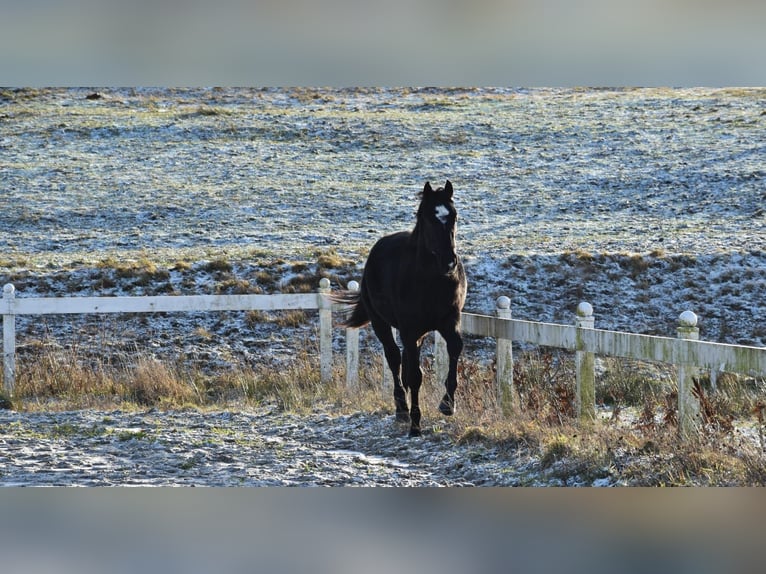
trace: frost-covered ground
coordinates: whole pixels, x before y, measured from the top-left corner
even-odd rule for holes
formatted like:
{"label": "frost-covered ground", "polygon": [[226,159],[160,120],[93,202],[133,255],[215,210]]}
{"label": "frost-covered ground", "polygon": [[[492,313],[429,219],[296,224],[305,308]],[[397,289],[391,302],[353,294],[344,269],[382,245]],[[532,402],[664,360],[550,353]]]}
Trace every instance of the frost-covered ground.
{"label": "frost-covered ground", "polygon": [[[460,217],[460,239],[471,282],[468,310],[490,312],[497,295],[510,295],[516,318],[569,322],[579,299],[593,303],[599,327],[672,335],[677,315],[689,307],[700,316],[703,339],[766,345],[766,241],[765,224],[766,91],[759,89],[638,89],[620,90],[558,89],[300,89],[102,89],[100,99],[86,99],[93,89],[3,91],[0,106],[0,280],[20,280],[28,294],[41,291],[106,294],[110,289],[70,280],[106,258],[197,261],[225,257],[242,262],[241,274],[257,272],[246,266],[255,253],[277,260],[313,262],[317,250],[333,250],[362,264],[364,253],[379,234],[412,226],[415,196],[425,181],[453,180]],[[202,293],[216,286],[202,281],[195,288]]]}
{"label": "frost-covered ground", "polygon": [[[702,339],[766,346],[766,138],[766,89],[189,89],[49,89],[0,91],[0,283],[14,282],[20,296],[146,294],[282,291],[319,276],[320,256],[339,256],[343,266],[323,265],[337,287],[360,275],[365,253],[379,235],[412,226],[417,194],[426,180],[440,184],[448,177],[456,187],[460,245],[470,280],[467,311],[490,313],[499,294],[511,296],[515,318],[570,323],[578,301],[587,300],[595,307],[597,327],[673,336],[678,314],[688,308],[699,314]],[[278,360],[315,341],[311,323],[295,331],[278,322],[262,324],[244,313],[178,316],[19,319],[19,355],[61,339],[61,345],[101,356],[134,350],[181,355],[213,368],[241,362]],[[77,428],[110,425],[76,420]]]}
{"label": "frost-covered ground", "polygon": [[[561,478],[544,476],[529,453],[474,443],[458,446],[444,433],[429,432],[422,440],[406,440],[407,427],[393,424],[392,418],[371,414],[331,415],[321,410],[308,415],[285,414],[270,406],[257,409],[245,408],[237,412],[155,411],[140,412],[108,411],[88,411],[37,413],[14,413],[0,410],[0,485],[56,485],[103,486],[117,485],[248,486],[438,486],[563,484]],[[600,479],[610,477],[609,469],[605,467]]]}

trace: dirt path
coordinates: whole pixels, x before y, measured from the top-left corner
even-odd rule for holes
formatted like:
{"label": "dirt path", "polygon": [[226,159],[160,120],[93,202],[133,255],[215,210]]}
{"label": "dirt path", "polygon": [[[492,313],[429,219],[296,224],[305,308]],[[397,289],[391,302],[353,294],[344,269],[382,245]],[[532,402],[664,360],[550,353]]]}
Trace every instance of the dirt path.
{"label": "dirt path", "polygon": [[396,427],[391,416],[375,414],[332,415],[322,412],[298,416],[266,408],[237,412],[158,411],[134,412],[110,411],[84,411],[37,413],[0,412],[0,485],[48,486],[53,485],[102,486],[116,485],[249,486],[401,486],[511,485],[530,482],[529,460],[511,460],[508,455],[479,444],[455,445],[445,433],[430,431],[422,439],[408,439],[405,428]]}

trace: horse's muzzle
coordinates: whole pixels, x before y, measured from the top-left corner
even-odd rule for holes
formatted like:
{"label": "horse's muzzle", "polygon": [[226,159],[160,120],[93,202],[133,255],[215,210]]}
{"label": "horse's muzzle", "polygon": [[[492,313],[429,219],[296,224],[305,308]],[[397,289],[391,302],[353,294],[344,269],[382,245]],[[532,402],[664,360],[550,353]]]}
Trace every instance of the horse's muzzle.
{"label": "horse's muzzle", "polygon": [[456,255],[452,255],[452,256],[448,261],[445,267],[444,275],[448,276],[452,275],[456,272],[458,264],[458,259]]}
{"label": "horse's muzzle", "polygon": [[431,251],[438,269],[443,275],[448,276],[453,274],[457,268],[458,258],[454,252],[447,255],[441,255],[435,251]]}

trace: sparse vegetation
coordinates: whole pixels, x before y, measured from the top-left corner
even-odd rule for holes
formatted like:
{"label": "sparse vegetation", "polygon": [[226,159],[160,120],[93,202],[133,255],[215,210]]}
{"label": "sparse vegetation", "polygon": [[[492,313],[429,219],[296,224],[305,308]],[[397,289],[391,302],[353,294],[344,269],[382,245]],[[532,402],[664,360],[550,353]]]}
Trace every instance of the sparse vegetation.
{"label": "sparse vegetation", "polygon": [[209,273],[214,274],[225,274],[233,272],[233,267],[232,263],[228,260],[223,258],[219,258],[214,260],[210,261],[203,266],[203,270]]}
{"label": "sparse vegetation", "polygon": [[346,268],[354,263],[353,261],[340,256],[335,249],[331,249],[324,251],[316,252],[317,262],[320,269],[339,269]]}
{"label": "sparse vegetation", "polygon": [[[599,400],[613,405],[592,427],[582,428],[574,418],[572,357],[564,353],[542,349],[521,353],[515,362],[515,390],[512,408],[504,417],[497,405],[493,366],[464,359],[461,364],[461,383],[458,389],[456,414],[451,420],[438,416],[434,408],[444,391],[440,382],[435,381],[429,360],[425,360],[424,414],[434,433],[447,434],[455,443],[493,446],[510,455],[536,457],[539,476],[563,484],[590,484],[599,479],[625,485],[766,485],[766,455],[763,446],[743,437],[732,425],[735,416],[749,418],[762,434],[763,414],[762,389],[757,383],[739,380],[730,375],[719,375],[715,394],[709,389],[710,381],[701,381],[697,392],[701,395],[705,427],[697,440],[682,443],[677,437],[673,382],[649,366],[610,362],[600,380]],[[52,345],[37,346],[38,359],[20,371],[12,407],[25,410],[117,406],[121,408],[235,408],[239,405],[272,402],[285,411],[307,413],[319,405],[331,405],[339,412],[365,411],[391,415],[391,399],[381,391],[379,369],[364,363],[358,389],[345,389],[342,365],[336,365],[333,385],[320,384],[317,354],[313,342],[305,341],[292,359],[277,369],[269,365],[250,365],[209,374],[179,361],[172,363],[143,356],[124,362],[90,365],[75,353],[60,353]],[[120,440],[152,440],[146,431],[125,431]],[[60,428],[56,432],[62,435],[82,430]]]}
{"label": "sparse vegetation", "polygon": [[302,310],[288,310],[282,311],[274,312],[271,319],[272,322],[280,327],[293,328],[306,323],[308,318],[306,312]]}
{"label": "sparse vegetation", "polygon": [[184,119],[193,118],[197,116],[231,116],[235,112],[221,107],[199,106],[193,111],[185,112],[178,115],[179,119]]}

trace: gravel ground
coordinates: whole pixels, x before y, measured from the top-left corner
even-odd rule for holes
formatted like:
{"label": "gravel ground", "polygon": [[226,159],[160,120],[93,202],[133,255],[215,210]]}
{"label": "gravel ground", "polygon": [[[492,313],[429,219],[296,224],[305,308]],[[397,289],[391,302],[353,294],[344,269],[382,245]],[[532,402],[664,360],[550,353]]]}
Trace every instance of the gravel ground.
{"label": "gravel ground", "polygon": [[475,443],[456,445],[446,434],[432,430],[419,439],[408,439],[406,426],[395,425],[392,416],[361,413],[339,416],[321,412],[303,415],[286,414],[267,407],[236,412],[158,411],[134,412],[112,411],[87,411],[32,413],[0,412],[0,486],[169,486],[479,486],[531,484],[544,481],[544,477],[533,478],[533,460]]}

